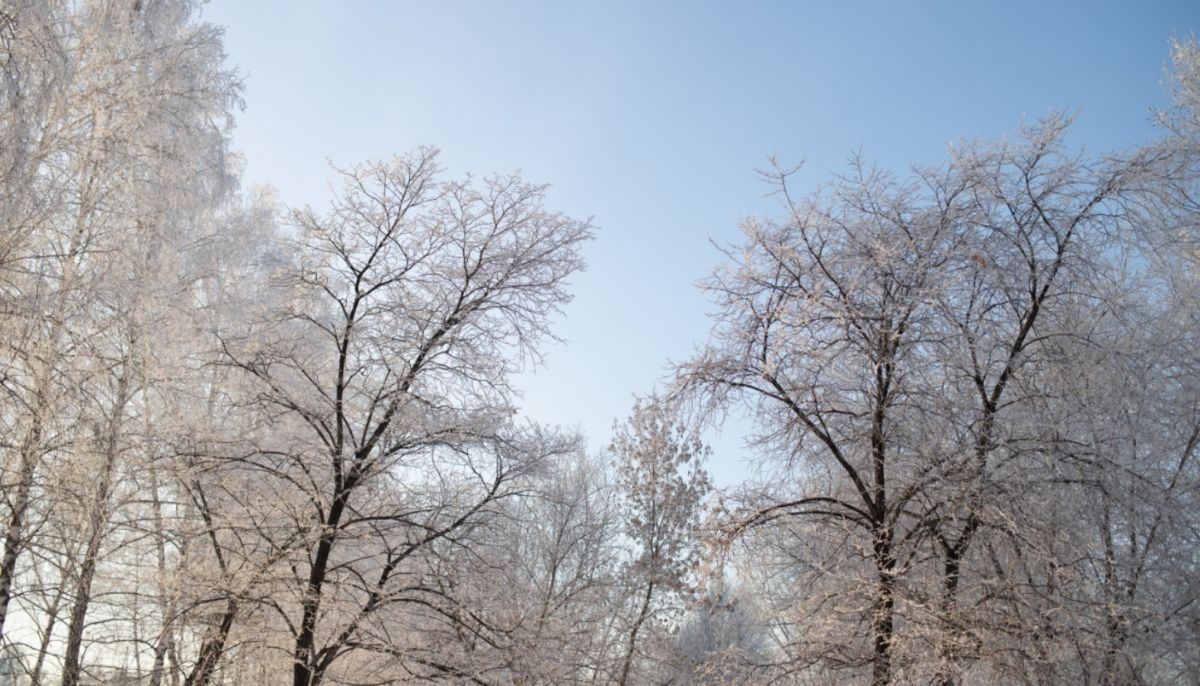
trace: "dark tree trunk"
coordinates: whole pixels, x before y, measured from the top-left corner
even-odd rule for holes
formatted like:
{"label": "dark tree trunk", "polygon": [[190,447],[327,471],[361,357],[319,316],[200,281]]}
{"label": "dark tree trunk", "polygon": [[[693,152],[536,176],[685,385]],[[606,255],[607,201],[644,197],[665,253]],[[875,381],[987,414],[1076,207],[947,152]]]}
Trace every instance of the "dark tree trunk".
{"label": "dark tree trunk", "polygon": [[184,682],[186,686],[205,686],[209,684],[223,654],[226,642],[238,610],[238,604],[235,598],[230,598],[227,602],[226,607],[219,624],[209,629],[201,645],[196,663]]}
{"label": "dark tree trunk", "polygon": [[91,596],[91,588],[98,563],[99,551],[106,535],[111,495],[119,451],[125,406],[128,399],[129,371],[127,367],[119,378],[117,393],[104,445],[103,456],[104,460],[89,521],[88,542],[80,572],[75,601],[71,611],[62,677],[62,686],[78,686],[81,670],[80,657],[82,646],[82,637]]}
{"label": "dark tree trunk", "polygon": [[336,539],[336,532],[344,509],[346,493],[338,493],[331,507],[326,523],[326,531],[319,540],[316,553],[314,557],[306,590],[302,603],[302,618],[293,653],[294,665],[293,686],[318,686],[322,677],[322,670],[317,665],[315,653],[315,632],[317,616],[320,608],[322,589],[325,579],[330,558]]}
{"label": "dark tree trunk", "polygon": [[41,418],[45,403],[39,403],[33,417],[33,422],[22,446],[20,474],[5,536],[3,556],[0,560],[0,638],[4,637],[4,628],[14,580],[17,560],[25,545],[25,528],[40,449],[42,426]]}
{"label": "dark tree trunk", "polygon": [[875,558],[878,575],[877,593],[872,624],[873,643],[872,676],[872,686],[885,686],[890,683],[895,606],[894,587],[895,582],[894,575],[895,560],[891,548],[892,544],[890,531],[884,529],[876,533]]}

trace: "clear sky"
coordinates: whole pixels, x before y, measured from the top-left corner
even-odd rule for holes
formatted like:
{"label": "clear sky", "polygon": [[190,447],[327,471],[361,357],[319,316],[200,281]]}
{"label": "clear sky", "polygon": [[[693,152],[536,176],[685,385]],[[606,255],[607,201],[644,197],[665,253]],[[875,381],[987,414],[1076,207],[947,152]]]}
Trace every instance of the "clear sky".
{"label": "clear sky", "polygon": [[[996,136],[1060,107],[1079,112],[1074,138],[1091,151],[1135,145],[1152,135],[1149,108],[1165,106],[1162,80],[1170,39],[1200,31],[1200,0],[1169,2],[900,2],[659,2],[575,1],[275,2],[218,0],[205,7],[206,20],[225,26],[228,57],[245,75],[247,108],[239,116],[234,145],[246,156],[245,183],[272,185],[286,204],[320,206],[328,200],[326,159],[346,165],[431,144],[440,147],[451,174],[521,171],[527,180],[552,184],[549,207],[596,222],[599,237],[586,247],[587,272],[574,279],[575,300],[556,329],[568,342],[550,349],[546,367],[523,378],[525,414],[538,420],[582,429],[596,449],[607,444],[613,420],[627,415],[634,393],[645,393],[707,336],[709,304],[694,284],[722,260],[711,244],[737,240],[740,218],[774,209],[755,173],[773,153],[786,163],[807,162],[796,183],[803,190],[842,170],[852,151],[893,171],[943,159],[948,144],[965,137]],[[723,485],[743,476],[742,426],[733,423],[717,437],[711,469]]]}

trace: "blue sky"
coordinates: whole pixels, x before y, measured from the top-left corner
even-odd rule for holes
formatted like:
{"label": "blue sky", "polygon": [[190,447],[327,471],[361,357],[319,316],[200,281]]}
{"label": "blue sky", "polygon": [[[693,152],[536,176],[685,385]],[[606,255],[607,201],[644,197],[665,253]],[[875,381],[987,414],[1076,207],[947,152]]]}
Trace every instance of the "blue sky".
{"label": "blue sky", "polygon": [[[943,160],[948,144],[965,137],[995,137],[1059,108],[1078,112],[1075,141],[1093,152],[1134,145],[1151,136],[1150,108],[1165,106],[1162,81],[1170,37],[1185,37],[1200,29],[1200,2],[581,2],[268,2],[216,0],[205,7],[206,20],[225,26],[228,58],[245,75],[247,108],[239,117],[234,143],[246,158],[245,183],[272,185],[286,204],[321,206],[328,200],[326,159],[342,164],[390,156],[423,144],[438,145],[451,174],[521,171],[527,180],[552,184],[549,206],[577,217],[592,216],[600,232],[585,252],[589,270],[574,280],[575,300],[556,329],[569,343],[550,348],[546,367],[522,378],[525,413],[533,419],[582,429],[596,449],[607,444],[612,423],[665,374],[670,360],[682,360],[707,336],[709,304],[694,284],[722,260],[710,243],[736,241],[743,216],[774,211],[755,172],[774,154],[786,163],[807,162],[795,182],[802,191],[842,170],[853,151],[892,171]],[[731,423],[714,441],[712,471],[722,485],[744,476],[741,424]]]}

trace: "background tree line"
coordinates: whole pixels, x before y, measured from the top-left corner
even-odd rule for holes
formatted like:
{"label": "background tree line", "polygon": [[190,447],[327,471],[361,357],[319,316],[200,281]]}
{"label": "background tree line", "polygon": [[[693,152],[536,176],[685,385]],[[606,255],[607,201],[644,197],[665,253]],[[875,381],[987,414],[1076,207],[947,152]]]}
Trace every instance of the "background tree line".
{"label": "background tree line", "polygon": [[[710,339],[633,409],[606,451],[588,452],[581,437],[519,418],[514,375],[540,360],[594,227],[545,208],[545,188],[513,176],[449,179],[432,147],[340,169],[341,187],[316,207],[281,209],[268,194],[240,189],[228,137],[243,91],[213,28],[189,0],[8,1],[0,5],[0,469],[4,528],[0,560],[0,683],[341,684],[434,682],[488,684],[853,683],[1192,683],[1200,669],[1200,472],[1200,309],[1196,185],[1200,146],[1200,51],[1193,41],[1173,44],[1173,109],[1160,113],[1161,134],[1140,148],[1099,156],[1074,152],[1064,114],[1025,125],[1011,139],[958,143],[944,163],[893,175],[860,162],[815,194],[796,195],[785,168],[767,175],[781,202],[778,216],[751,218],[704,287],[718,310]],[[750,412],[764,480],[713,493],[698,432],[739,408]]]}

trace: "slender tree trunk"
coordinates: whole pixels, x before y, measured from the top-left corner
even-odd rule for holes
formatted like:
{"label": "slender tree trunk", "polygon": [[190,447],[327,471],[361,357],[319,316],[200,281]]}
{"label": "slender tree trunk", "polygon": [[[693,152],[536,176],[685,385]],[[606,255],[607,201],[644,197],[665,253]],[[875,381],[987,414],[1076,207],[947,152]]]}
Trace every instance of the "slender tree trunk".
{"label": "slender tree trunk", "polygon": [[177,641],[172,640],[169,645],[168,655],[167,653],[170,678],[170,682],[172,686],[180,686],[183,673],[179,658]]}
{"label": "slender tree trunk", "polygon": [[641,628],[648,616],[655,583],[651,580],[647,585],[639,613],[630,632],[627,648],[620,677],[618,682],[620,686],[626,686],[636,648],[636,640]]}
{"label": "slender tree trunk", "polygon": [[308,583],[302,602],[302,619],[293,654],[294,662],[293,686],[318,686],[322,677],[321,671],[316,667],[315,656],[315,630],[317,617],[320,608],[322,589],[331,555],[336,539],[336,531],[341,519],[348,493],[340,491],[334,499],[325,526],[325,531],[320,538],[310,571]]}
{"label": "slender tree trunk", "polygon": [[1105,651],[1101,666],[1099,682],[1100,686],[1115,686],[1123,682],[1118,669],[1118,658],[1124,649],[1127,638],[1127,633],[1121,605],[1124,600],[1121,596],[1116,559],[1117,555],[1110,512],[1111,506],[1106,495],[1103,516],[1104,568],[1105,624],[1106,632]]}
{"label": "slender tree trunk", "polygon": [[[8,607],[10,602],[17,560],[25,545],[25,525],[38,465],[40,461],[45,421],[53,409],[51,402],[51,385],[54,375],[52,362],[43,361],[33,377],[35,400],[29,428],[21,447],[21,467],[17,491],[6,531],[4,553],[0,561],[0,640],[3,639]],[[52,315],[51,326],[45,344],[51,359],[56,355],[65,324],[61,316],[67,300],[66,296],[74,290],[78,259],[82,251],[88,218],[92,209],[95,173],[87,175],[79,194],[79,206],[75,216],[67,251],[62,264],[63,269],[59,289],[51,301],[45,304],[48,313]],[[94,171],[96,163],[88,156],[83,165],[86,170]],[[98,114],[94,126],[99,127],[102,120]]]}
{"label": "slender tree trunk", "polygon": [[31,682],[34,686],[41,686],[41,674],[49,651],[49,647],[61,607],[61,602],[64,594],[66,573],[63,573],[60,577],[50,605],[47,610],[47,618],[41,638],[35,664],[30,674]]}
{"label": "slender tree trunk", "polygon": [[43,426],[43,415],[47,404],[44,393],[39,393],[39,399],[31,419],[31,425],[20,450],[21,462],[18,482],[5,536],[3,556],[0,560],[0,640],[4,635],[4,628],[11,599],[17,560],[25,545],[25,525],[41,450]]}
{"label": "slender tree trunk", "polygon": [[86,552],[81,566],[76,599],[72,608],[63,667],[62,686],[78,686],[81,668],[80,659],[83,631],[91,593],[91,588],[98,562],[99,550],[105,537],[108,520],[111,494],[121,439],[121,431],[127,399],[130,369],[122,369],[103,454],[104,461],[96,494],[89,520],[89,535]]}
{"label": "slender tree trunk", "polygon": [[[154,661],[151,672],[150,686],[161,686],[168,653],[173,649],[174,635],[173,625],[175,604],[171,593],[165,580],[168,574],[166,551],[166,528],[163,521],[162,503],[159,493],[158,471],[151,464],[150,469],[152,510],[155,529],[155,542],[158,573],[158,598],[162,624],[155,646]],[[147,413],[143,435],[149,436],[152,428]],[[177,680],[177,675],[172,672],[172,677]]]}
{"label": "slender tree trunk", "polygon": [[236,599],[228,598],[226,607],[219,624],[209,628],[201,645],[196,663],[184,682],[185,686],[208,686],[223,654],[226,642],[238,610],[238,604]]}
{"label": "slender tree trunk", "polygon": [[890,532],[886,528],[876,532],[875,558],[878,575],[877,590],[872,627],[873,641],[872,686],[885,686],[890,683],[895,604],[894,589],[895,580],[894,575],[895,560],[891,548]]}

